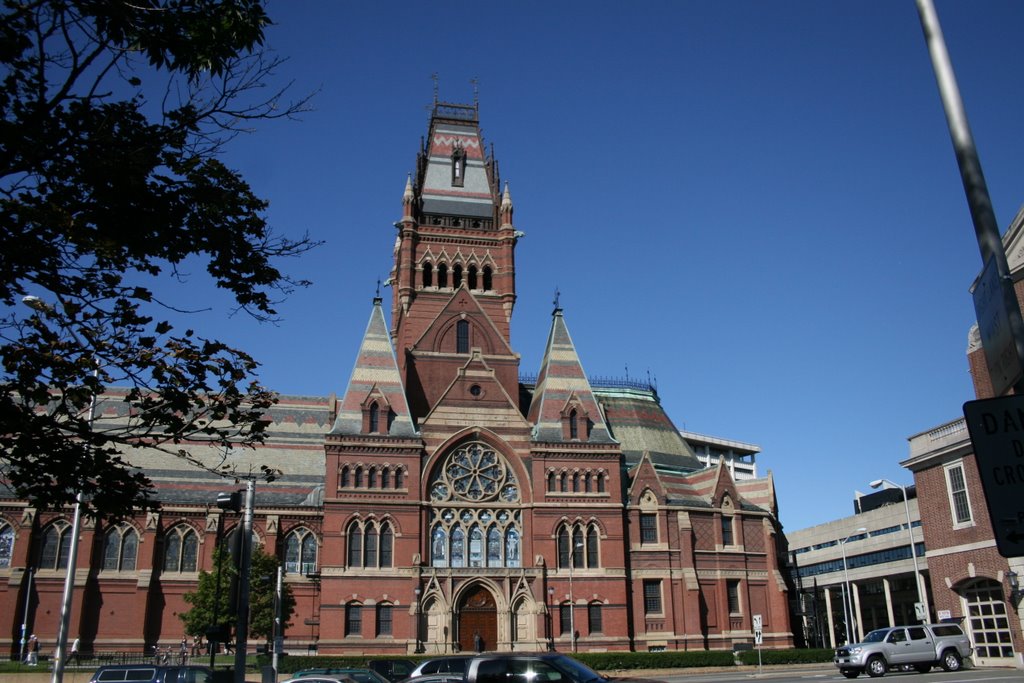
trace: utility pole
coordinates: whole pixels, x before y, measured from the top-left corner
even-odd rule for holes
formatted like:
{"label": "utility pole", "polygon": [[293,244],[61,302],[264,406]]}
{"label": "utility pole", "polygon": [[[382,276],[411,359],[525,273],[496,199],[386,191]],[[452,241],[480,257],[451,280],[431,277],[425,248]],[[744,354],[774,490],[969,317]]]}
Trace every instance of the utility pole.
{"label": "utility pole", "polygon": [[252,545],[253,514],[255,494],[255,480],[252,476],[246,480],[246,492],[240,543],[239,579],[237,609],[236,634],[237,638],[235,655],[234,676],[235,683],[245,683],[245,671],[248,640],[248,626],[250,602],[250,576]]}

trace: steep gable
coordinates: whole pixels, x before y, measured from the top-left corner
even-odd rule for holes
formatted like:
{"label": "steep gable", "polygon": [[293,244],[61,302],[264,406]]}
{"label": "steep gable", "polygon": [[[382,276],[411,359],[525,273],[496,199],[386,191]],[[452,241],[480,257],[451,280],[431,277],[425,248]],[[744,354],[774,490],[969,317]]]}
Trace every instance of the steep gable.
{"label": "steep gable", "polygon": [[491,320],[481,307],[475,296],[467,288],[463,287],[455,291],[447,303],[428,326],[412,348],[412,352],[445,353],[453,354],[459,353],[457,345],[457,323],[464,320],[468,323],[468,348],[480,348],[484,355],[514,356],[515,354]]}
{"label": "steep gable", "polygon": [[[579,441],[597,443],[615,443],[609,432],[564,321],[561,308],[556,308],[553,314],[553,321],[529,412],[528,419],[534,426],[534,440],[544,442]],[[575,422],[575,438],[568,426]]]}
{"label": "steep gable", "polygon": [[372,311],[346,391],[339,404],[337,417],[330,434],[364,434],[370,432],[367,428],[367,420],[372,406],[377,405],[378,428],[375,433],[406,437],[416,435],[416,429],[411,419],[397,362],[385,321],[380,298],[374,298]]}
{"label": "steep gable", "polygon": [[501,431],[517,425],[528,427],[515,402],[495,376],[495,372],[487,366],[479,350],[474,349],[469,359],[446,389],[422,423],[423,429],[435,429],[447,425],[458,428],[470,425]]}

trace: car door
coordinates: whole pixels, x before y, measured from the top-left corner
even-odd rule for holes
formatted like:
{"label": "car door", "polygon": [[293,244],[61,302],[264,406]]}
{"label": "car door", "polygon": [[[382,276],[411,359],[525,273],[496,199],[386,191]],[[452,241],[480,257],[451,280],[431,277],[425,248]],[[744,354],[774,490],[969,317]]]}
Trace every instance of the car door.
{"label": "car door", "polygon": [[922,626],[915,626],[907,628],[910,648],[910,658],[913,663],[920,663],[932,661],[935,659],[934,645],[926,629]]}
{"label": "car door", "polygon": [[887,654],[887,660],[889,664],[899,664],[911,661],[911,646],[905,628],[894,628],[887,636],[885,641]]}

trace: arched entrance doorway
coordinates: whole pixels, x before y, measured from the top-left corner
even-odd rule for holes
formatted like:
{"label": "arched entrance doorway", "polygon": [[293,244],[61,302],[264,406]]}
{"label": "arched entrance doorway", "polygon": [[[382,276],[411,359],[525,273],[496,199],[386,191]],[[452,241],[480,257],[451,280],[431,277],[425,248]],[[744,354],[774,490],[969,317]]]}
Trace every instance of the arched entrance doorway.
{"label": "arched entrance doorway", "polygon": [[491,592],[481,585],[477,585],[466,592],[458,608],[458,643],[462,652],[473,652],[477,646],[476,636],[479,636],[482,649],[487,650],[497,650],[497,608],[495,600]]}
{"label": "arched entrance doorway", "polygon": [[1013,661],[1015,655],[1012,644],[1012,638],[1006,604],[1003,600],[1003,590],[1000,584],[990,579],[978,579],[961,588],[960,592],[968,615],[968,627],[975,653],[974,657],[975,663],[984,666],[1004,666]]}

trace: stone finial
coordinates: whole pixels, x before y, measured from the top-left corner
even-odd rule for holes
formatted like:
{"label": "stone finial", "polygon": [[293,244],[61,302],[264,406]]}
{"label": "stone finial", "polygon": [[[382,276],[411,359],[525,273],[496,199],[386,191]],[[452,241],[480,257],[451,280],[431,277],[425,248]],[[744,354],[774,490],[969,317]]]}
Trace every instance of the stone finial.
{"label": "stone finial", "polygon": [[500,209],[502,212],[511,211],[513,207],[513,205],[510,193],[509,185],[506,181],[503,193]]}
{"label": "stone finial", "polygon": [[403,205],[411,205],[414,199],[414,195],[413,188],[411,180],[411,174],[407,174],[407,180],[403,195]]}

